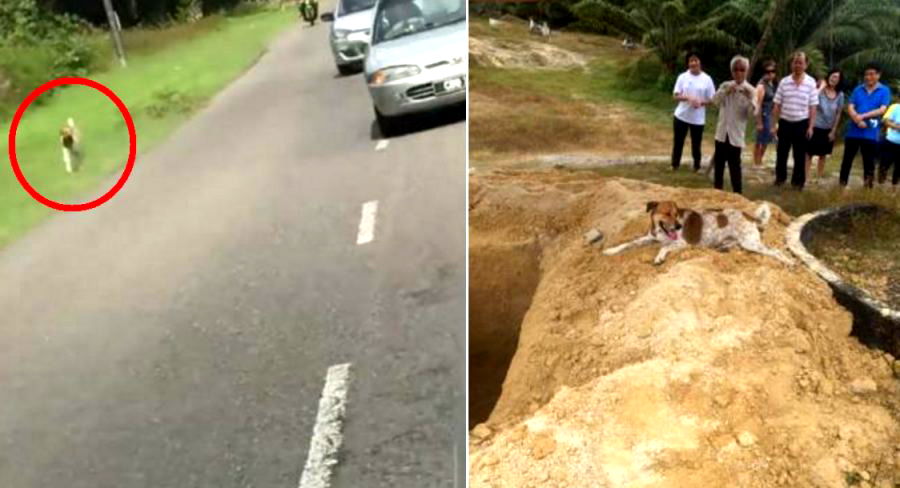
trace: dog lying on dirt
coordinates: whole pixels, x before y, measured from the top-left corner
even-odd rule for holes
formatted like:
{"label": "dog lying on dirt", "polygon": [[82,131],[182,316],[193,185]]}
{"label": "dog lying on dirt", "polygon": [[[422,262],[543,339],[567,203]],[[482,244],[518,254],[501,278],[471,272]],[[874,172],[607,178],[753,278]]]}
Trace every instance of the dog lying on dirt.
{"label": "dog lying on dirt", "polygon": [[60,141],[62,148],[63,161],[67,172],[72,173],[80,164],[80,137],[73,119],[69,118],[66,125],[60,129]]}
{"label": "dog lying on dirt", "polygon": [[667,201],[660,202],[652,201],[647,203],[646,211],[650,213],[651,226],[648,234],[632,241],[604,250],[604,255],[616,255],[627,250],[652,244],[657,242],[661,244],[660,250],[654,260],[654,264],[662,264],[669,253],[690,246],[701,246],[721,250],[725,250],[738,246],[746,250],[774,258],[790,266],[794,265],[794,261],[779,251],[765,246],[762,242],[760,232],[768,222],[771,216],[771,211],[768,204],[762,203],[753,216],[735,209],[710,209],[699,211],[678,207],[675,202]]}

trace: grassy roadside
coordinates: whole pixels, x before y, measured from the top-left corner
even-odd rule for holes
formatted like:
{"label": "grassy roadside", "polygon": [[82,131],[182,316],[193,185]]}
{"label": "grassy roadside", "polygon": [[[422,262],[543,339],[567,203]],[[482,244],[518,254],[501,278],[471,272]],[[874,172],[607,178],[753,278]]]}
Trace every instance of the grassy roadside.
{"label": "grassy roadside", "polygon": [[[255,13],[219,19],[201,35],[170,41],[166,50],[138,49],[131,55],[128,69],[112,69],[90,76],[114,91],[128,107],[134,119],[138,137],[138,152],[145,152],[171,133],[182,122],[253,63],[274,35],[295,22],[293,12],[263,11]],[[115,106],[98,92],[86,87],[75,86],[61,91],[40,106],[31,105],[19,127],[16,140],[18,159],[29,182],[47,198],[72,204],[94,198],[108,189],[98,189],[99,182],[122,170],[127,154],[128,135],[124,123]],[[8,166],[0,175],[0,246],[10,242],[52,211],[32,199],[20,186]],[[81,171],[71,175],[64,172],[57,135],[59,129],[70,116],[75,118],[85,141],[85,163]],[[135,43],[152,44],[152,33],[145,33]],[[7,153],[6,137],[2,139],[0,151]],[[2,127],[4,134],[8,133],[9,122],[4,119]]]}

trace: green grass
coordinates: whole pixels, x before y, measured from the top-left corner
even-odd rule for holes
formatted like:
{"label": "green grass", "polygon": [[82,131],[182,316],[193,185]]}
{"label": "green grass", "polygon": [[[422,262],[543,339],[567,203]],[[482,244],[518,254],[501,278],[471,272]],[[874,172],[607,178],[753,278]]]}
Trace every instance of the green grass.
{"label": "green grass", "polygon": [[[208,21],[198,27],[176,27],[177,32],[158,31],[156,36],[164,49],[154,48],[151,33],[129,34],[131,46],[143,46],[133,52],[127,69],[112,69],[89,76],[114,91],[128,107],[134,119],[138,137],[138,153],[145,152],[166,137],[193,112],[254,63],[274,35],[296,21],[292,12],[264,11],[236,17],[226,17]],[[99,187],[101,182],[122,170],[126,160],[128,139],[125,124],[114,105],[98,92],[86,87],[74,86],[60,91],[39,106],[32,105],[23,117],[16,138],[18,159],[29,182],[47,198],[65,203],[79,203],[93,199],[109,189]],[[0,175],[0,245],[5,245],[45,217],[52,211],[32,199],[20,186],[9,168]],[[85,144],[85,162],[81,171],[71,175],[65,173],[61,159],[58,137],[58,130],[70,116],[75,118]],[[0,152],[7,153],[5,137],[0,144]],[[3,121],[3,133],[8,131],[8,121]]]}
{"label": "green grass", "polygon": [[[796,216],[822,209],[856,203],[867,203],[876,204],[900,213],[900,194],[889,193],[882,188],[867,190],[860,188],[853,188],[844,193],[838,188],[817,189],[811,186],[801,192],[791,189],[789,185],[781,187],[774,187],[769,179],[761,184],[748,181],[745,174],[744,181],[744,196],[752,200],[764,200],[773,202],[790,214]],[[707,189],[712,188],[710,181],[703,172],[695,173],[685,166],[679,171],[673,172],[668,163],[646,163],[644,164],[625,164],[585,170],[609,177],[620,177],[651,182],[663,185],[688,188]],[[726,170],[725,181],[726,190],[730,188],[729,177]]]}

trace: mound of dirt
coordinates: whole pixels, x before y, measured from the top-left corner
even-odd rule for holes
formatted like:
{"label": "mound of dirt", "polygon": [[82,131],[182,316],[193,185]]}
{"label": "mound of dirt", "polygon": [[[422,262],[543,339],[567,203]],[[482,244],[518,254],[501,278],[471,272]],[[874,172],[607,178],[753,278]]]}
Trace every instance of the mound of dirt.
{"label": "mound of dirt", "polygon": [[505,68],[536,69],[559,69],[582,68],[588,64],[585,57],[577,53],[543,42],[510,40],[502,39],[482,39],[470,36],[469,43],[470,63],[477,66],[487,66]]}
{"label": "mound of dirt", "polygon": [[[772,259],[736,250],[726,252],[692,248],[671,255],[663,266],[653,266],[654,247],[609,257],[583,242],[582,235],[590,227],[603,231],[610,246],[646,232],[645,202],[670,198],[689,208],[730,207],[752,212],[758,204],[737,195],[710,190],[679,189],[574,171],[504,172],[471,175],[470,250],[470,416],[475,423],[470,436],[471,487],[841,487],[850,485],[888,488],[900,482],[900,387],[892,372],[894,358],[849,337],[853,317],[836,303],[828,286],[804,267],[789,268]],[[784,229],[790,217],[773,205],[773,219],[763,234],[765,244],[784,250]]]}

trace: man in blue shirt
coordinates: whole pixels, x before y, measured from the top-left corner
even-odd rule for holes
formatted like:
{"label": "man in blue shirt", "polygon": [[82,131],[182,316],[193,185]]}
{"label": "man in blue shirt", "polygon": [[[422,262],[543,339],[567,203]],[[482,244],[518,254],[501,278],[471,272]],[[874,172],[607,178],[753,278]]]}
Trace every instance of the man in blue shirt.
{"label": "man in blue shirt", "polygon": [[848,105],[848,113],[850,118],[845,137],[844,154],[840,172],[840,184],[846,188],[854,160],[858,152],[862,153],[865,187],[872,188],[874,182],[875,162],[881,117],[886,111],[891,102],[891,93],[888,87],[880,83],[881,70],[878,65],[871,63],[864,68],[864,83],[856,87],[852,93]]}

